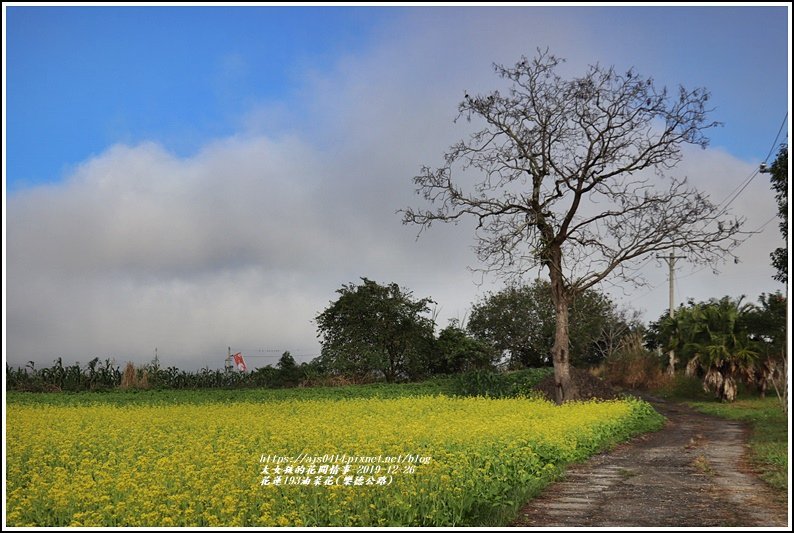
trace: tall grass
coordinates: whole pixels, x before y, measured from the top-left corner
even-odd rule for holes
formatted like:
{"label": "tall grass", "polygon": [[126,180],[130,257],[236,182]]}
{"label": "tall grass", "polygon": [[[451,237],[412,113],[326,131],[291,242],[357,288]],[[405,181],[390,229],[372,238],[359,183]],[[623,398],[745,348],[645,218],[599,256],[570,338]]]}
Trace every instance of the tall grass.
{"label": "tall grass", "polygon": [[632,333],[624,338],[616,351],[607,358],[603,365],[601,372],[606,381],[615,386],[632,389],[648,389],[660,387],[666,383],[667,377],[662,371],[659,358],[645,348],[643,344],[643,336],[639,333]]}
{"label": "tall grass", "polygon": [[146,367],[136,369],[133,363],[128,362],[125,367],[121,380],[120,387],[122,390],[135,389],[149,389],[148,371]]}

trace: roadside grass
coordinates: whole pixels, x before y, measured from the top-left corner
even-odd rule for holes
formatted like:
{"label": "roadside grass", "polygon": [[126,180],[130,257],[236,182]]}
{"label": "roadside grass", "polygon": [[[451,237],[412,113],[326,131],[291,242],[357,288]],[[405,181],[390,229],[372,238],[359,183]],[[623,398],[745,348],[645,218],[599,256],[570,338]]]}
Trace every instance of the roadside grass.
{"label": "roadside grass", "polygon": [[707,402],[713,399],[715,395],[703,390],[702,380],[692,377],[688,377],[678,372],[675,376],[671,377],[666,376],[657,387],[652,388],[653,393],[665,399],[684,402],[689,401],[702,401]]}
{"label": "roadside grass", "polygon": [[740,399],[732,403],[721,403],[714,401],[687,401],[689,405],[704,413],[728,419],[745,421],[751,424],[752,429],[749,442],[752,462],[759,472],[761,477],[785,497],[787,493],[788,483],[788,421],[776,397],[768,397],[763,399],[759,398]]}

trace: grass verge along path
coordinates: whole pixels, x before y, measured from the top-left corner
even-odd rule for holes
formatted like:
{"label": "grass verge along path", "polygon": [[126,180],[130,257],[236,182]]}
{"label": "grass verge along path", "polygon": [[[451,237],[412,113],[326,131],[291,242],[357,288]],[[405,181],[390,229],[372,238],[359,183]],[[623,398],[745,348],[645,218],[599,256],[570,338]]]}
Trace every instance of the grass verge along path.
{"label": "grass verge along path", "polygon": [[751,425],[751,433],[749,441],[753,466],[759,471],[760,477],[780,492],[785,497],[788,485],[788,426],[787,419],[776,398],[738,400],[732,403],[700,402],[687,402],[693,407],[701,412],[727,419],[744,421]]}

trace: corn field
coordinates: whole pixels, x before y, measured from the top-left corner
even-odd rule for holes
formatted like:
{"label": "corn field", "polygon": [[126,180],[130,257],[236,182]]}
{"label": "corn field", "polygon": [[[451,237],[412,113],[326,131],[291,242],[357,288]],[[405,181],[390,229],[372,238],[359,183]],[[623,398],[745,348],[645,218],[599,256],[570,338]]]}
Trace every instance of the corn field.
{"label": "corn field", "polygon": [[310,365],[304,365],[297,367],[290,379],[286,379],[283,372],[276,368],[270,367],[259,368],[252,372],[244,373],[204,368],[198,371],[190,372],[173,367],[161,368],[157,365],[151,364],[133,369],[134,377],[125,379],[125,373],[129,374],[129,363],[124,370],[109,359],[100,362],[99,358],[94,358],[84,366],[79,363],[66,366],[59,357],[51,367],[36,367],[32,361],[24,368],[6,366],[6,390],[37,392],[78,391],[97,391],[121,388],[150,388],[183,389],[260,387],[277,387],[295,385],[298,381],[311,378],[314,374]]}

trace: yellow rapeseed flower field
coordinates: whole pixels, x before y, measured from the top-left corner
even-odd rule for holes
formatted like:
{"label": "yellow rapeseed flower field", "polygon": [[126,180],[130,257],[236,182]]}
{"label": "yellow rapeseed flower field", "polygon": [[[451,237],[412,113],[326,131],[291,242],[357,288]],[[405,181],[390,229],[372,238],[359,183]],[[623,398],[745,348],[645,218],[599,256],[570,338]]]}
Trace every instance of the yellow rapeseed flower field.
{"label": "yellow rapeseed flower field", "polygon": [[541,400],[465,398],[428,396],[412,398],[286,401],[160,405],[7,405],[7,524],[13,526],[435,526],[498,524],[529,496],[558,475],[563,464],[582,459],[609,444],[659,423],[659,418],[646,403],[632,400],[555,405]]}

